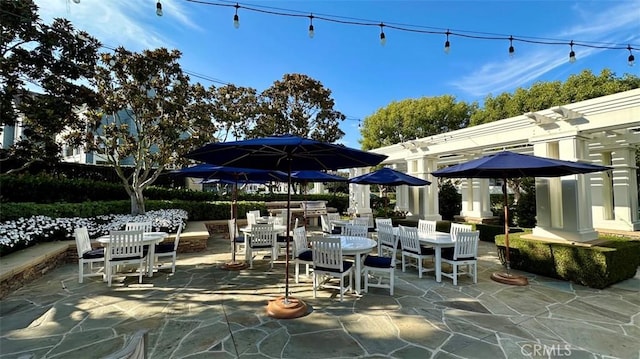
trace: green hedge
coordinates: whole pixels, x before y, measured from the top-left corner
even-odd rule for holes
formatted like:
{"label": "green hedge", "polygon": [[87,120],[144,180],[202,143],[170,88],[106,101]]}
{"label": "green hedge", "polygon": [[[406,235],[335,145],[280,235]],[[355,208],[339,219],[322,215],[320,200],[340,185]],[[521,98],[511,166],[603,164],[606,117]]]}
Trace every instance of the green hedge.
{"label": "green hedge", "polygon": [[[620,281],[634,277],[640,264],[640,241],[614,237],[600,237],[606,240],[603,244],[591,246],[572,245],[568,243],[555,243],[523,238],[521,236],[530,232],[509,234],[510,260],[511,268],[541,275],[570,281],[590,287],[601,289]],[[505,235],[497,235],[496,240],[499,256],[503,263],[506,250],[504,243]]]}

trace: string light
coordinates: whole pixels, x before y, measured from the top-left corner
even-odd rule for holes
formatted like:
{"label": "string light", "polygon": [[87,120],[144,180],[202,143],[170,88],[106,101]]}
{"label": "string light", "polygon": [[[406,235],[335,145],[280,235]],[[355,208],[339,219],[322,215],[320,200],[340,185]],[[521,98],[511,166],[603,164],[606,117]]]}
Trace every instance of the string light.
{"label": "string light", "polygon": [[570,63],[574,63],[576,60],[575,51],[574,53],[573,47],[574,43],[572,39],[569,45],[570,45],[569,61]]}
{"label": "string light", "polygon": [[[184,0],[187,2],[204,5],[223,7],[235,7],[237,16],[237,9],[241,7],[245,10],[271,15],[314,19],[318,19],[329,22],[347,25],[360,26],[381,26],[380,38],[382,43],[386,42],[386,35],[383,31],[383,27],[391,28],[395,30],[420,34],[446,34],[446,40],[444,49],[445,53],[450,53],[450,35],[472,39],[487,40],[510,40],[510,50],[513,45],[513,41],[518,41],[526,43],[544,45],[566,46],[566,40],[551,39],[526,36],[517,37],[497,34],[492,34],[461,30],[453,31],[423,26],[391,23],[375,22],[370,20],[366,20],[333,15],[317,15],[310,16],[308,12],[304,12],[261,5],[241,6],[237,2],[234,4],[229,1],[216,2],[207,0]],[[575,52],[572,45],[590,48],[608,50],[636,50],[640,49],[638,45],[624,45],[612,43],[587,42],[583,41],[575,42],[572,39],[570,44],[573,55],[570,59],[570,63],[575,61]],[[310,38],[313,25],[310,21],[309,32]],[[631,53],[629,57],[636,61]],[[514,50],[511,54],[515,55],[515,47]],[[236,17],[234,15],[234,26]]]}
{"label": "string light", "polygon": [[238,3],[237,3],[234,5],[235,9],[235,14],[233,20],[233,24],[234,28],[238,29],[240,26],[238,12],[238,10],[240,7]]}
{"label": "string light", "polygon": [[508,50],[509,54],[509,57],[512,58],[514,57],[515,53],[515,49],[513,45],[513,36],[511,36],[509,37],[510,45]]}
{"label": "string light", "polygon": [[450,46],[449,35],[451,34],[448,29],[446,32],[446,41],[444,47],[444,52],[447,54],[449,54],[450,50]]}
{"label": "string light", "polygon": [[313,38],[315,34],[314,31],[313,20],[314,16],[311,14],[309,15],[310,23],[308,30],[308,34],[309,38]]}
{"label": "string light", "polygon": [[159,16],[163,16],[162,3],[158,0],[156,6],[156,15]]}
{"label": "string light", "polygon": [[386,26],[382,23],[379,24],[380,28],[380,43],[383,47],[386,43],[386,37],[384,31],[384,26]]}
{"label": "string light", "polygon": [[74,0],[72,1],[76,4],[78,4],[82,1],[80,0]]}
{"label": "string light", "polygon": [[635,62],[635,58],[632,52],[632,48],[629,44],[627,47],[627,48],[629,52],[628,61],[628,65],[630,66],[634,66]]}

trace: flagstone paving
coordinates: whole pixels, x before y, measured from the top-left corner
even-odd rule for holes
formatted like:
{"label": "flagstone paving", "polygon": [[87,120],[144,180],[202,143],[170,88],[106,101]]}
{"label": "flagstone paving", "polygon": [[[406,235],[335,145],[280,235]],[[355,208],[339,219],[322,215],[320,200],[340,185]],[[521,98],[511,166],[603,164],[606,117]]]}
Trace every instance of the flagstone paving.
{"label": "flagstone paving", "polygon": [[99,358],[120,349],[136,330],[147,329],[149,334],[149,358],[374,358],[640,358],[640,275],[601,291],[561,281],[529,274],[530,286],[514,287],[490,281],[490,273],[501,270],[494,245],[481,242],[479,280],[474,285],[470,278],[461,278],[456,288],[446,279],[437,284],[432,275],[419,279],[416,272],[397,270],[395,294],[391,298],[387,290],[375,288],[363,296],[347,295],[341,304],[335,291],[320,290],[314,299],[310,280],[303,276],[299,284],[290,279],[291,294],[307,303],[310,314],[297,319],[281,320],[271,318],[264,313],[268,300],[284,293],[284,263],[277,264],[269,271],[267,261],[256,260],[252,270],[226,271],[218,267],[230,259],[227,240],[211,238],[206,253],[179,255],[176,273],[161,271],[139,285],[136,277],[124,277],[110,288],[98,278],[85,279],[83,285],[77,282],[77,264],[63,265],[0,301],[0,358]]}

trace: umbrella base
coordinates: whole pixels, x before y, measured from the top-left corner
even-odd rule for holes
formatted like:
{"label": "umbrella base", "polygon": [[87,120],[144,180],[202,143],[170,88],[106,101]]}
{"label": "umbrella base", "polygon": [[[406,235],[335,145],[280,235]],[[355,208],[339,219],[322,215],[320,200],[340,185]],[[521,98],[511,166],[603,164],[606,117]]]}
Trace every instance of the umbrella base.
{"label": "umbrella base", "polygon": [[509,273],[503,273],[495,272],[491,275],[491,279],[497,282],[510,285],[523,286],[528,285],[528,280],[525,276],[508,274]]}
{"label": "umbrella base", "polygon": [[307,314],[307,305],[301,300],[296,298],[290,297],[287,298],[283,297],[279,297],[275,299],[269,300],[267,307],[267,314],[271,317],[279,319],[291,319],[301,317]]}
{"label": "umbrella base", "polygon": [[235,262],[231,261],[233,262],[228,262],[220,266],[221,269],[226,270],[240,270],[244,269],[248,267],[247,263],[243,262]]}

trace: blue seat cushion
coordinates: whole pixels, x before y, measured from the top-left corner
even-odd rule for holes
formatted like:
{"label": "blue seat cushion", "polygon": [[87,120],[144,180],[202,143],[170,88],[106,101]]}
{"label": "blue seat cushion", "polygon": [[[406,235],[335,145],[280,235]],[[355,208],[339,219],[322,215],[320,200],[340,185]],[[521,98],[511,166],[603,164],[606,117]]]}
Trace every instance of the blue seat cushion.
{"label": "blue seat cushion", "polygon": [[292,240],[292,236],[278,235],[277,236],[277,242],[283,242],[290,241]]}
{"label": "blue seat cushion", "polygon": [[93,249],[86,252],[82,254],[82,258],[85,259],[90,259],[103,258],[104,256],[104,248],[99,248],[97,249]]}
{"label": "blue seat cushion", "polygon": [[172,243],[163,243],[155,246],[155,253],[169,253],[174,251],[174,244]]}
{"label": "blue seat cushion", "polygon": [[392,259],[391,257],[387,257],[373,256],[369,255],[365,258],[364,263],[365,266],[380,268],[390,268],[392,263]]}
{"label": "blue seat cushion", "polygon": [[239,237],[235,237],[234,240],[237,243],[244,243],[245,241],[245,240],[244,236],[237,236]]}
{"label": "blue seat cushion", "polygon": [[312,261],[312,250],[307,250],[299,254],[297,258],[304,261]]}
{"label": "blue seat cushion", "polygon": [[[422,247],[421,245],[420,250],[420,255],[433,255],[435,254],[435,250],[433,248],[427,247]],[[417,252],[413,251],[405,251],[408,252],[419,254]]]}
{"label": "blue seat cushion", "polygon": [[[333,268],[319,267],[314,267],[319,271],[324,271],[328,272],[341,273],[338,269]],[[343,261],[343,272],[344,272],[348,270],[352,267],[354,263],[349,261]]]}
{"label": "blue seat cushion", "polygon": [[[446,251],[446,253],[445,254],[443,250],[442,257],[442,258],[450,260],[453,260],[454,252],[453,248],[448,248],[446,249],[451,249],[450,251]],[[470,256],[468,257],[458,257],[457,260],[474,260],[477,258]]]}
{"label": "blue seat cushion", "polygon": [[449,247],[445,248],[442,248],[441,250],[441,254],[442,258],[453,258],[454,251],[454,247]]}

